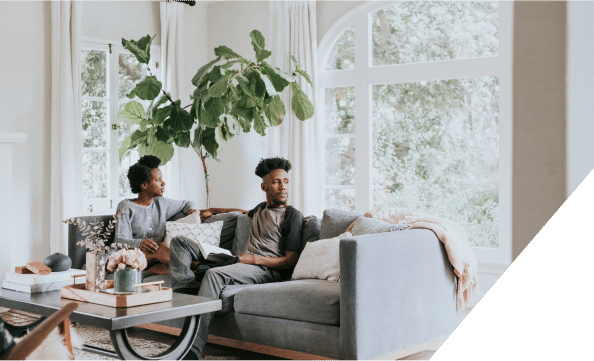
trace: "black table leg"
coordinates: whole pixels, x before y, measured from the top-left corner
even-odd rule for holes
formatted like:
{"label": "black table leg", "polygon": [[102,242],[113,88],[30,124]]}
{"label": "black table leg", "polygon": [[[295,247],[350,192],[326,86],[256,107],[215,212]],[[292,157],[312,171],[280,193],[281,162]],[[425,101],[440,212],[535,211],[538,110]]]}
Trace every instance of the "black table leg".
{"label": "black table leg", "polygon": [[13,325],[6,321],[4,321],[5,327],[13,337],[20,337],[27,333],[29,331],[33,329],[43,322],[47,317],[43,316],[40,317],[40,318],[33,322],[29,324],[25,325]]}
{"label": "black table leg", "polygon": [[175,343],[167,350],[160,354],[152,356],[147,356],[137,353],[132,346],[129,341],[126,329],[114,330],[110,331],[112,343],[116,352],[121,359],[130,360],[128,359],[147,360],[158,360],[162,359],[175,360],[181,359],[188,351],[196,338],[199,324],[199,315],[195,315],[186,317],[182,331]]}

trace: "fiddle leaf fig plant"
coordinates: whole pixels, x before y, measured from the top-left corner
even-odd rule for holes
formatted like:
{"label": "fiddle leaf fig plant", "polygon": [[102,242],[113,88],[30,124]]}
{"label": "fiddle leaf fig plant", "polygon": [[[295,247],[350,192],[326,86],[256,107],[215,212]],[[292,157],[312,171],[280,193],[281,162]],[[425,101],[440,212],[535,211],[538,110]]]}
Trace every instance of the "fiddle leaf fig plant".
{"label": "fiddle leaf fig plant", "polygon": [[314,116],[314,106],[296,81],[296,77],[300,76],[313,86],[310,76],[302,69],[291,54],[291,70],[288,74],[264,61],[271,56],[271,52],[265,49],[265,39],[257,29],[250,33],[256,58],[255,62],[247,59],[223,45],[214,49],[216,58],[200,68],[191,80],[196,88],[191,96],[191,103],[182,107],[180,100],[174,100],[163,88],[162,84],[153,74],[149,66],[151,43],[154,37],[146,36],[137,41],[122,39],[122,45],[132,53],[140,63],[146,64],[149,74],[126,96],[131,99],[136,97],[150,102],[146,110],[139,102],[132,100],[118,114],[118,121],[133,124],[138,124],[140,128],[123,141],[119,150],[120,157],[124,157],[131,149],[137,149],[140,156],[153,155],[160,157],[164,165],[174,156],[174,145],[186,148],[191,146],[201,158],[206,181],[207,207],[210,207],[209,169],[208,164],[209,157],[219,161],[219,156],[229,140],[242,132],[247,133],[252,129],[264,137],[268,127],[281,125],[286,113],[286,107],[279,94],[289,86],[292,93],[290,108],[297,118],[303,121]]}

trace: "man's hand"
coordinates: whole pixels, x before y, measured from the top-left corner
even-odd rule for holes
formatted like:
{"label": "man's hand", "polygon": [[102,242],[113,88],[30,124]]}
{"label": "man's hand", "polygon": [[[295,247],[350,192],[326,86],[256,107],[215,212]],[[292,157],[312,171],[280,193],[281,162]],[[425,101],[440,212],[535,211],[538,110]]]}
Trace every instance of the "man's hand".
{"label": "man's hand", "polygon": [[240,263],[256,265],[256,262],[257,258],[255,255],[245,254],[240,254],[238,255],[237,255],[239,264]]}
{"label": "man's hand", "polygon": [[158,250],[159,247],[158,246],[152,239],[146,239],[141,242],[140,247],[139,247],[141,251],[148,253],[153,253]]}
{"label": "man's hand", "polygon": [[187,215],[190,215],[197,212],[197,210],[195,209],[190,209],[187,213]]}
{"label": "man's hand", "polygon": [[210,209],[200,210],[200,217],[201,221],[203,221],[208,218],[212,216],[213,214],[213,213]]}

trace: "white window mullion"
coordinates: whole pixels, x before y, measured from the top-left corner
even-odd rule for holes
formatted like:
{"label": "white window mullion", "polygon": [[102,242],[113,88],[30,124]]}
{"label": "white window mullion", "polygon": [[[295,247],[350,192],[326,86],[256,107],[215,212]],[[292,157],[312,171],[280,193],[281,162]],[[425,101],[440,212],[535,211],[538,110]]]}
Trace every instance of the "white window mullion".
{"label": "white window mullion", "polygon": [[358,14],[355,20],[355,68],[356,72],[355,93],[355,127],[356,131],[355,138],[355,169],[356,211],[364,213],[371,209],[371,154],[371,120],[369,103],[370,97],[370,90],[364,75],[370,63],[369,51],[370,43],[370,35],[368,19],[368,13],[363,12]]}
{"label": "white window mullion", "polygon": [[109,211],[113,214],[117,206],[119,194],[119,189],[118,185],[119,181],[119,162],[117,148],[118,150],[118,129],[113,130],[113,124],[118,125],[117,117],[119,101],[118,80],[118,51],[112,43],[110,58],[111,62],[110,67],[110,98],[111,102],[109,131],[111,148],[110,155],[110,166],[109,168],[110,174]]}

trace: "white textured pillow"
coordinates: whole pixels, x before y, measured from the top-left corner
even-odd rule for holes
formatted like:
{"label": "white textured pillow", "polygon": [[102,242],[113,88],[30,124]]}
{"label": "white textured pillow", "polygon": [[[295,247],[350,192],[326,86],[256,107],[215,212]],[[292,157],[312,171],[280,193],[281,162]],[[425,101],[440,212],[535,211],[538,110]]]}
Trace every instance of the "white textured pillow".
{"label": "white textured pillow", "polygon": [[352,236],[350,232],[346,232],[334,238],[320,240],[313,242],[308,242],[301,253],[292,275],[292,280],[303,279],[318,279],[334,281],[338,281],[340,276],[339,251],[339,243],[341,239]]}
{"label": "white textured pillow", "polygon": [[224,221],[217,221],[219,222],[197,224],[193,224],[174,222],[166,222],[166,233],[164,241],[169,246],[172,239],[178,236],[184,236],[195,242],[201,242],[210,244],[218,247],[220,243],[221,233]]}
{"label": "white textured pillow", "polygon": [[197,224],[201,224],[200,213],[199,211],[182,218],[175,220],[174,222],[178,223]]}

